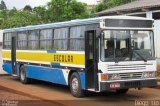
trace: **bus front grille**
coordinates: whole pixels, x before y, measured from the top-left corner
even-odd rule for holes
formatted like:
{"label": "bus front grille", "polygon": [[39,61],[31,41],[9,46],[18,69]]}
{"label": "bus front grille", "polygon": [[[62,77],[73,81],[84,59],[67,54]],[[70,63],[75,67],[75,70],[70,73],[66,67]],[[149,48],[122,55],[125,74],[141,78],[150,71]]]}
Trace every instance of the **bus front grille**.
{"label": "bus front grille", "polygon": [[132,73],[121,73],[119,74],[121,79],[137,79],[141,78],[143,73],[141,72],[136,72]]}
{"label": "bus front grille", "polygon": [[131,70],[129,71],[136,70],[146,70],[148,66],[149,67],[154,65],[152,64],[129,64],[127,65],[108,65],[107,70],[108,71],[126,71]]}

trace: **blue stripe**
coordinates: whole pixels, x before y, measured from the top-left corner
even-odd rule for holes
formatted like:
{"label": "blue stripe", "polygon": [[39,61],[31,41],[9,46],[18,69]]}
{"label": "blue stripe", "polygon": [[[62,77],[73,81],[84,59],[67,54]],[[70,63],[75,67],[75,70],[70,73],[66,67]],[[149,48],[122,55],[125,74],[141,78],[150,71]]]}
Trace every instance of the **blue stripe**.
{"label": "blue stripe", "polygon": [[81,84],[82,89],[86,89],[86,83],[85,72],[78,72],[79,76],[80,76]]}
{"label": "blue stripe", "polygon": [[[25,68],[27,74],[27,78],[30,78],[40,80],[46,81],[59,84],[66,85],[68,84],[66,83],[64,75],[61,69],[57,69],[45,68],[36,66],[32,66],[26,65]],[[79,76],[80,76],[81,84],[82,89],[86,89],[86,83],[85,72],[78,72]],[[4,63],[3,66],[3,70],[7,72],[8,74],[12,74],[12,67],[11,63]],[[19,77],[19,69],[20,65],[18,64],[16,66],[17,70],[17,74]]]}
{"label": "blue stripe", "polygon": [[60,63],[51,63],[52,67],[60,67]]}
{"label": "blue stripe", "polygon": [[[12,65],[11,63],[4,63],[3,66],[3,70],[9,74],[13,74]],[[19,76],[19,72],[20,64],[16,63],[16,71],[18,76]]]}
{"label": "blue stripe", "polygon": [[56,53],[56,50],[47,50],[47,53]]}
{"label": "blue stripe", "polygon": [[3,66],[3,70],[9,74],[10,74],[14,73],[12,71],[12,67],[11,63],[4,63]]}
{"label": "blue stripe", "polygon": [[16,66],[17,76],[20,76],[19,73],[20,75],[19,71],[20,73],[19,68],[20,70],[20,64],[16,64]]}
{"label": "blue stripe", "polygon": [[41,80],[50,82],[64,85],[68,85],[67,84],[64,77],[63,73],[61,69],[56,69],[46,68],[34,66],[25,66],[26,71],[27,73],[27,77],[29,78]]}

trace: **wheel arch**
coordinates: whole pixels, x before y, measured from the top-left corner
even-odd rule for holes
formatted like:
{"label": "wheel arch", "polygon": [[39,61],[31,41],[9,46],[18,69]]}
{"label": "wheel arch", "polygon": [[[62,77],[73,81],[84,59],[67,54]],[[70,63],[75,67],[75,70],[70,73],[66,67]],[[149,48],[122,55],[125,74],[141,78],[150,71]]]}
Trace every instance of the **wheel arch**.
{"label": "wheel arch", "polygon": [[25,64],[20,63],[19,66],[18,71],[19,69],[18,76],[19,78],[20,76],[20,70],[21,72],[20,68]]}
{"label": "wheel arch", "polygon": [[86,83],[85,72],[81,72],[77,70],[70,70],[68,78],[68,87],[70,84],[70,80],[71,76],[74,72],[78,72],[77,73],[79,76],[82,89],[84,89],[85,91],[86,87]]}

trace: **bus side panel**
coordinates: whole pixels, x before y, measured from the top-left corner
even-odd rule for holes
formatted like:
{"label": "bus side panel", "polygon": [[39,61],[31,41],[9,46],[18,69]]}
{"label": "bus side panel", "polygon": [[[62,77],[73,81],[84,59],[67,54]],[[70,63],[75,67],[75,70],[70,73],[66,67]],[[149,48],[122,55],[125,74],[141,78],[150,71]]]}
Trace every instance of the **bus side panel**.
{"label": "bus side panel", "polygon": [[[10,62],[6,62],[4,63],[3,64],[3,70],[9,74],[13,74],[12,65]],[[16,64],[16,68],[17,76],[19,76],[19,72],[20,64]]]}
{"label": "bus side panel", "polygon": [[83,88],[85,91],[86,87],[86,83],[85,72],[78,72],[78,73],[80,77],[82,90]]}
{"label": "bus side panel", "polygon": [[12,72],[12,64],[8,62],[4,62],[3,65],[3,70],[9,74],[12,74],[13,70]]}
{"label": "bus side panel", "polygon": [[27,72],[27,77],[30,78],[40,80],[46,81],[59,84],[66,85],[67,85],[64,74],[63,75],[62,69],[54,69],[41,67],[35,66],[26,65],[25,68]]}

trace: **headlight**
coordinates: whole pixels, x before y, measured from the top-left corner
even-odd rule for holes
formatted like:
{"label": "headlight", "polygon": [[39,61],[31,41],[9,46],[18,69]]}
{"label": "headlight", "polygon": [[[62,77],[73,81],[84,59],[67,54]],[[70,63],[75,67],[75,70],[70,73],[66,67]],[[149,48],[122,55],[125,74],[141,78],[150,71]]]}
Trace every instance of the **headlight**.
{"label": "headlight", "polygon": [[149,77],[155,77],[155,72],[149,72]]}
{"label": "headlight", "polygon": [[144,78],[148,78],[149,76],[148,72],[144,72],[142,76]]}
{"label": "headlight", "polygon": [[111,74],[107,77],[109,77],[109,80],[119,80],[120,78],[119,74]]}
{"label": "headlight", "polygon": [[145,78],[151,78],[155,77],[155,72],[143,72],[143,73],[142,77]]}

